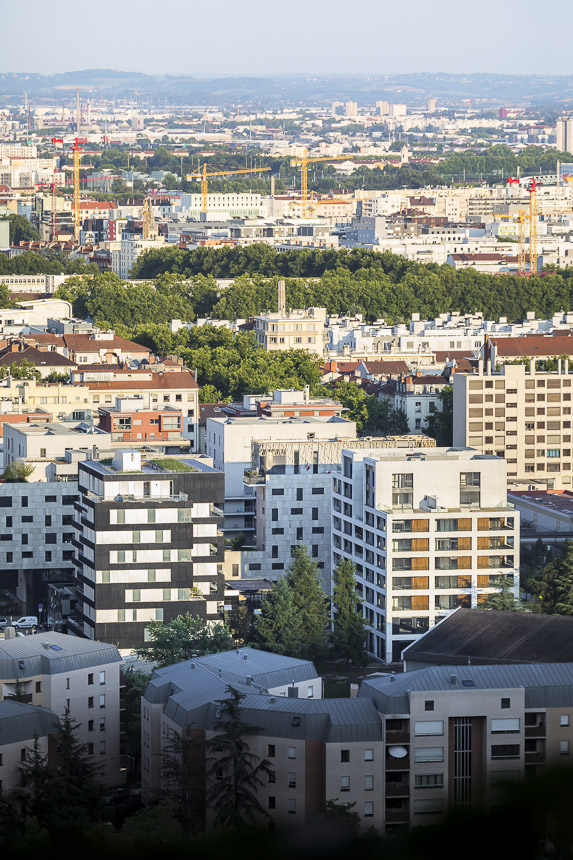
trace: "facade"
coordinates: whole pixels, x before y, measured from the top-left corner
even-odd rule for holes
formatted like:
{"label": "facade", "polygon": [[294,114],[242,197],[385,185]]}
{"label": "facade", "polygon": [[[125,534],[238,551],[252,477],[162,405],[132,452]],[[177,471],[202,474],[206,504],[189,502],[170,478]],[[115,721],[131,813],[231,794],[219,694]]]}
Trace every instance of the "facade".
{"label": "facade", "polygon": [[205,797],[214,777],[206,759],[205,743],[215,735],[214,723],[220,716],[220,702],[230,684],[244,695],[241,717],[261,730],[246,739],[250,752],[268,761],[273,774],[257,790],[258,799],[274,824],[291,829],[311,822],[327,800],[354,804],[363,831],[372,826],[386,835],[400,828],[436,823],[449,807],[491,808],[500,798],[501,784],[535,774],[542,766],[567,763],[573,741],[573,663],[493,666],[443,666],[395,675],[372,676],[363,682],[356,699],[318,699],[319,681],[311,664],[247,648],[216,655],[213,664],[199,658],[155,671],[142,700],[142,785],[144,801],[170,789],[160,764],[174,737],[190,741],[189,760],[197,775],[191,813],[208,828],[212,821],[212,811],[206,809]]}
{"label": "facade", "polygon": [[70,483],[54,483],[38,482],[8,483],[0,483],[0,567],[3,579],[3,587],[9,588],[21,601],[22,613],[34,615],[41,619],[46,617],[49,583],[71,583],[74,579],[74,504],[77,500],[77,485]]}
{"label": "facade", "polygon": [[48,469],[55,459],[64,460],[68,452],[75,450],[82,450],[91,455],[100,450],[108,450],[111,446],[110,435],[90,424],[80,423],[76,425],[55,422],[49,423],[44,422],[37,424],[4,424],[4,468],[17,461],[23,461],[35,467],[29,478],[34,481],[48,481]]}
{"label": "facade", "polygon": [[368,652],[388,663],[399,661],[404,648],[458,606],[475,607],[495,591],[502,578],[509,579],[517,597],[519,561],[519,515],[507,502],[505,460],[468,449],[440,448],[406,451],[349,450],[342,450],[342,468],[332,476],[332,569],[342,559],[349,559],[356,564],[357,586],[368,626]]}
{"label": "facade", "polygon": [[54,632],[45,632],[3,641],[0,645],[0,680],[3,698],[10,697],[18,680],[29,705],[51,710],[58,718],[63,717],[67,707],[74,720],[79,723],[78,741],[86,744],[101,783],[113,786],[125,781],[126,772],[122,764],[120,740],[120,674],[121,658],[115,646]]}
{"label": "facade", "polygon": [[245,482],[245,471],[252,469],[253,443],[258,440],[266,440],[278,443],[284,440],[354,439],[356,435],[355,423],[336,417],[289,418],[247,417],[206,418],[206,454],[212,458],[215,467],[224,473],[225,487],[225,518],[224,527],[226,533],[243,533],[250,541],[255,529],[256,502],[253,483]]}
{"label": "facade", "polygon": [[[293,548],[299,545],[307,545],[322,572],[324,590],[330,595],[331,588],[331,494],[332,472],[338,470],[343,449],[361,450],[418,447],[421,443],[419,437],[394,437],[358,439],[334,439],[306,438],[276,441],[254,441],[252,447],[252,469],[245,474],[245,483],[255,489],[255,534],[256,550],[245,550],[241,553],[242,575],[246,578],[263,578],[276,581],[287,569]],[[435,447],[434,439],[422,437],[428,447]]]}
{"label": "facade", "polygon": [[442,410],[441,392],[447,384],[447,379],[442,376],[426,376],[421,374],[415,376],[409,375],[389,382],[383,387],[378,396],[378,400],[387,400],[395,409],[402,410],[407,416],[408,426],[411,433],[423,433],[427,425],[428,419],[435,413]]}
{"label": "facade", "polygon": [[499,372],[488,373],[488,367],[477,374],[455,374],[453,379],[454,425],[453,443],[457,446],[470,446],[484,453],[506,458],[508,483],[517,489],[570,489],[572,485],[573,466],[572,445],[572,394],[573,376],[569,373],[568,362],[558,361],[558,370],[554,372],[536,371],[533,358],[528,366],[501,364]]}
{"label": "facade", "polygon": [[159,442],[182,441],[183,414],[181,409],[170,405],[163,408],[151,408],[151,396],[148,394],[129,397],[116,397],[114,407],[99,407],[99,427],[111,436],[112,442],[136,442],[149,441],[153,444]]}
{"label": "facade", "polygon": [[326,308],[310,308],[309,309],[267,313],[255,317],[255,334],[258,343],[268,351],[287,351],[293,349],[301,349],[307,352],[322,355],[324,350],[324,345],[326,314]]}
{"label": "facade", "polygon": [[218,619],[217,602],[223,595],[223,582],[218,582],[217,563],[223,560],[222,536],[218,530],[219,518],[213,504],[223,498],[223,475],[201,462],[193,460],[172,461],[168,459],[144,460],[138,451],[118,451],[110,463],[92,460],[80,463],[78,477],[80,500],[76,507],[76,551],[79,588],[76,625],[78,632],[91,639],[114,642],[122,649],[132,649],[144,643],[147,623],[154,620],[166,621],[188,612],[206,619]]}
{"label": "facade", "polygon": [[363,681],[358,697],[372,698],[385,725],[386,826],[415,826],[436,823],[448,807],[471,808],[491,807],[503,797],[503,785],[538,773],[547,765],[567,765],[573,750],[573,663],[496,666],[441,666]]}
{"label": "facade", "polygon": [[569,152],[573,151],[573,118],[568,118],[564,117],[557,120],[556,125],[556,147],[559,152]]}
{"label": "facade", "polygon": [[[92,421],[92,409],[90,401],[89,389],[84,384],[46,383],[34,379],[26,380],[19,380],[9,377],[0,388],[0,394],[3,402],[11,401],[13,410],[17,412],[27,409],[40,409],[50,415],[52,421]],[[58,355],[54,351],[46,355]]]}

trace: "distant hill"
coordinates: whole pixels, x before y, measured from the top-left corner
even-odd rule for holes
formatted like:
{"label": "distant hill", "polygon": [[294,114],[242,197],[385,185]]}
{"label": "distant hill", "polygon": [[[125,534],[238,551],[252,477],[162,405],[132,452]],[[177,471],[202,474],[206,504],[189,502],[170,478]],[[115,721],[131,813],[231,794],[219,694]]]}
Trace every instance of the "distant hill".
{"label": "distant hill", "polygon": [[162,105],[165,100],[181,104],[204,105],[222,105],[241,104],[259,106],[278,105],[327,104],[334,100],[354,99],[361,105],[371,105],[379,99],[405,103],[413,107],[425,105],[428,96],[438,97],[438,107],[459,105],[465,100],[472,99],[476,107],[492,107],[500,105],[544,106],[559,110],[573,105],[573,76],[552,76],[479,74],[457,75],[442,73],[367,76],[363,75],[235,77],[162,76],[102,69],[92,69],[53,75],[6,73],[0,75],[0,102],[4,104],[27,94],[45,102],[60,102],[79,87],[82,96],[118,98],[138,96],[144,101]]}

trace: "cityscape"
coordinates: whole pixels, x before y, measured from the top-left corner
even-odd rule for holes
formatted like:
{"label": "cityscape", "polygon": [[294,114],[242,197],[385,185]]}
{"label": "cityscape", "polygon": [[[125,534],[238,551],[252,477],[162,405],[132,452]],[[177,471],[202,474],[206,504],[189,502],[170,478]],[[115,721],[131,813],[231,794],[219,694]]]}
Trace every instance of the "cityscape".
{"label": "cityscape", "polygon": [[[154,9],[115,10],[105,1],[93,28],[115,24],[107,44],[74,44],[71,21],[60,22],[69,53],[51,51],[42,32],[48,11],[34,0],[29,52],[16,52],[13,9],[6,19],[9,44],[0,88],[0,846],[19,856],[80,846],[92,856],[186,855],[323,856],[454,857],[470,831],[475,852],[563,860],[573,851],[573,399],[573,69],[567,66],[566,36],[571,10],[558,0],[561,23],[554,48],[531,49],[531,33],[499,57],[481,17],[465,58],[456,41],[472,22],[462,10],[450,38],[417,0],[410,42],[397,10],[366,2],[362,20],[335,0],[312,51],[296,44],[296,23],[274,10],[266,22],[282,26],[280,42],[265,45],[258,0],[240,14],[222,1],[220,33],[202,9],[185,59],[181,52],[191,11],[176,0],[182,31],[150,51]],[[387,56],[371,54],[382,22]],[[308,28],[322,20],[309,4]],[[519,10],[510,2],[498,24]],[[249,55],[236,49],[249,36]]]}

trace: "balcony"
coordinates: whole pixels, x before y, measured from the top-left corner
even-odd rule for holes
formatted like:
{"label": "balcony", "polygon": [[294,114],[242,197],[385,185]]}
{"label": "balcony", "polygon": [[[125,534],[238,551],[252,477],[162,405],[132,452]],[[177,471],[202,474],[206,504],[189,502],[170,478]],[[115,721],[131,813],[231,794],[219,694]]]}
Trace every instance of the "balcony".
{"label": "balcony", "polygon": [[410,796],[410,790],[408,782],[398,782],[398,783],[390,781],[391,782],[386,782],[385,789],[385,793],[386,797],[402,797],[406,798]]}
{"label": "balcony", "polygon": [[525,738],[546,738],[546,727],[545,723],[540,723],[534,726],[525,726],[524,730],[524,734]]}
{"label": "balcony", "polygon": [[410,733],[408,728],[402,728],[391,730],[387,729],[386,734],[386,743],[394,745],[410,744]]}
{"label": "balcony", "polygon": [[256,470],[246,470],[244,473],[243,482],[248,485],[252,486],[259,485],[264,485],[266,482],[266,474]]}
{"label": "balcony", "polygon": [[409,810],[410,809],[406,808],[402,810],[397,810],[393,809],[385,811],[385,818],[386,824],[394,824],[409,823]]}
{"label": "balcony", "polygon": [[387,756],[385,764],[386,771],[404,771],[410,769],[410,758],[409,754],[402,758],[394,758],[391,756]]}
{"label": "balcony", "polygon": [[525,752],[524,757],[524,761],[525,765],[538,764],[544,764],[546,760],[545,751],[537,751],[535,752]]}

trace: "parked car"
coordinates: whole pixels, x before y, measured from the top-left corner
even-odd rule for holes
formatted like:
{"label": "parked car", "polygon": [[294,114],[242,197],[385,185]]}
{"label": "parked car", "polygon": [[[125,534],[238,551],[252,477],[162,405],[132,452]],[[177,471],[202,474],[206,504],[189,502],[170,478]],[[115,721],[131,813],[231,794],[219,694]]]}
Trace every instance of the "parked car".
{"label": "parked car", "polygon": [[35,616],[21,616],[18,620],[14,621],[12,626],[17,630],[34,628],[38,626],[38,618]]}
{"label": "parked car", "polygon": [[9,618],[5,617],[0,617],[0,630],[4,630],[9,624]]}

